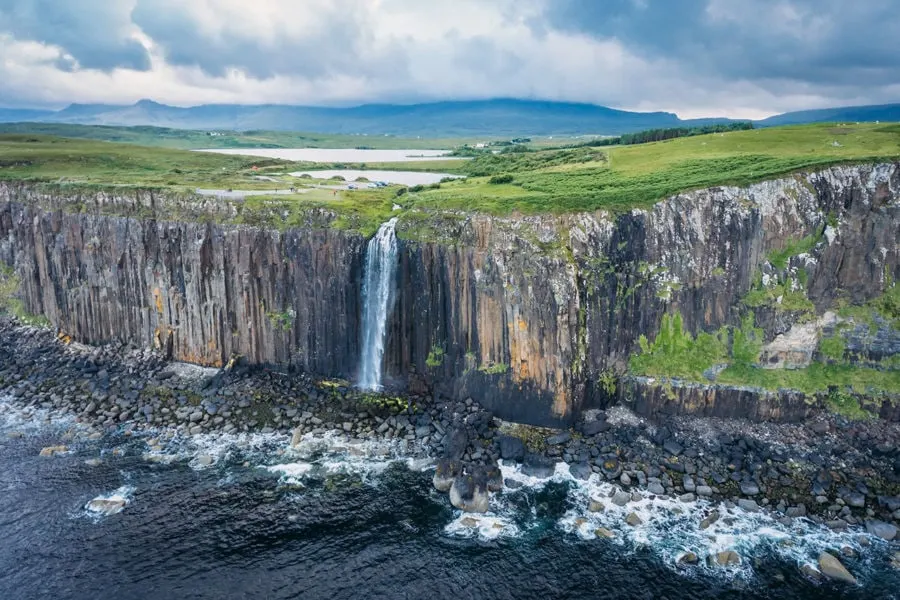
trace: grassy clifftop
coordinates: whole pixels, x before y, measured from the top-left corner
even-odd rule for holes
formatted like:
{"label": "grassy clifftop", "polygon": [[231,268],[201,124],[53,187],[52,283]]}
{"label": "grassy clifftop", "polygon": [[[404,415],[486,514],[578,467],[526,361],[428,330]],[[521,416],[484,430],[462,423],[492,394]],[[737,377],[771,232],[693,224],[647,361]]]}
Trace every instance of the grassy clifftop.
{"label": "grassy clifftop", "polygon": [[[423,195],[422,203],[456,208],[505,212],[516,210],[527,212],[566,212],[590,210],[628,210],[635,207],[647,207],[661,199],[682,191],[721,185],[743,185],[801,170],[846,162],[890,160],[900,157],[900,125],[863,124],[850,126],[822,125],[789,127],[711,134],[646,144],[606,148],[581,148],[562,151],[568,154],[569,160],[553,159],[553,164],[528,168],[540,155],[549,156],[559,151],[550,150],[520,155],[514,154],[495,156],[491,176],[504,173],[512,176],[509,184],[491,186],[489,177],[472,178]],[[462,165],[481,174],[484,166],[476,158],[472,165]]]}
{"label": "grassy clifftop", "polygon": [[[401,163],[372,165],[368,168],[451,170],[467,178],[426,188],[401,188],[397,186],[376,190],[323,190],[311,188],[297,194],[272,198],[281,208],[327,207],[360,223],[359,229],[366,231],[389,215],[395,202],[405,210],[430,211],[461,210],[503,214],[607,210],[615,212],[648,207],[673,193],[725,184],[747,184],[800,170],[842,163],[893,160],[900,158],[900,124],[797,126],[711,134],[630,146],[533,149],[497,154],[486,152],[470,160],[438,165]],[[306,184],[285,174],[302,164],[259,158],[209,154],[88,140],[19,133],[0,135],[0,180],[26,180],[96,186],[131,186],[164,188],[185,192],[199,187],[259,190],[262,202],[268,192]]]}

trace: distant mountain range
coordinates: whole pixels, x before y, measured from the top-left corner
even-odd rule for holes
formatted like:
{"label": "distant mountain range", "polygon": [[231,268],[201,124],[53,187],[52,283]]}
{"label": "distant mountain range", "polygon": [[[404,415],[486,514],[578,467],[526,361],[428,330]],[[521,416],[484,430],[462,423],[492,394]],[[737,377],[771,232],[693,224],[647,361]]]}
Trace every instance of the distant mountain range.
{"label": "distant mountain range", "polygon": [[[682,120],[670,112],[630,112],[590,104],[504,99],[479,101],[454,101],[407,105],[374,104],[345,108],[336,108],[278,105],[204,105],[187,108],[173,107],[145,99],[128,106],[97,104],[73,104],[59,111],[0,108],[0,122],[19,122],[23,121],[94,125],[135,126],[139,125],[199,130],[232,130],[304,131],[335,134],[394,135],[404,137],[448,137],[593,134],[616,135],[650,129],[725,123],[731,120],[722,118]],[[787,113],[756,122],[761,126],[837,121],[900,121],[900,104],[838,108]]]}

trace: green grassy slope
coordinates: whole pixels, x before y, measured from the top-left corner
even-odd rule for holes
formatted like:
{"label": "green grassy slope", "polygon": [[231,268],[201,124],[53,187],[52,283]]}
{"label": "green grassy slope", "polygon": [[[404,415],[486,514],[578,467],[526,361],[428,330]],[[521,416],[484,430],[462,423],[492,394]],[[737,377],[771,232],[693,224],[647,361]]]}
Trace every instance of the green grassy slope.
{"label": "green grassy slope", "polygon": [[0,134],[0,180],[21,179],[51,182],[60,181],[85,184],[161,187],[200,187],[241,183],[247,180],[253,172],[251,167],[288,167],[295,163],[259,158],[194,152],[37,135]]}
{"label": "green grassy slope", "polygon": [[[854,126],[814,125],[742,131],[683,138],[648,144],[607,148],[583,148],[497,155],[459,165],[458,170],[486,176],[446,185],[442,189],[419,194],[418,205],[490,211],[503,213],[515,210],[526,212],[564,212],[601,209],[618,210],[649,206],[660,199],[682,191],[726,184],[746,184],[804,169],[848,162],[890,160],[900,158],[900,125],[863,124]],[[512,174],[512,185],[491,185],[488,175]],[[547,158],[546,165],[539,164],[542,156]]]}
{"label": "green grassy slope", "polygon": [[[900,159],[900,124],[867,124],[851,126],[817,125],[730,132],[621,147],[553,149],[499,154],[486,153],[469,161],[412,164],[408,163],[370,165],[370,168],[431,169],[467,174],[467,179],[441,184],[439,189],[412,190],[402,200],[403,207],[436,210],[459,209],[504,214],[514,211],[528,213],[597,210],[625,211],[635,207],[647,207],[666,196],[686,190],[726,184],[746,184],[803,169],[850,162]],[[63,181],[101,185],[135,185],[189,189],[193,187],[245,187],[252,184],[252,189],[285,189],[288,179],[265,183],[254,178],[261,173],[282,173],[308,165],[258,158],[220,155],[27,134],[0,134],[0,179],[27,179],[52,182]],[[372,194],[353,195],[363,205]],[[381,193],[377,195],[379,205],[385,204]],[[252,165],[262,167],[262,171],[250,171]]]}

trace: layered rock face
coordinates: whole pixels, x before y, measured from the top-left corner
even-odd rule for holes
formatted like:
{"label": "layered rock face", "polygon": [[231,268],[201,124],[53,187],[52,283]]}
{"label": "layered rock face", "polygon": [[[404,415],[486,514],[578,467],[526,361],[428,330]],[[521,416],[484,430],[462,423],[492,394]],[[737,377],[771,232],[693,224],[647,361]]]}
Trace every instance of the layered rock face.
{"label": "layered rock face", "polygon": [[[663,313],[678,310],[692,332],[737,323],[739,303],[767,254],[824,229],[823,242],[806,259],[808,297],[822,312],[841,294],[857,304],[882,293],[888,280],[900,279],[900,165],[838,167],[741,188],[716,188],[674,196],[651,209],[615,216],[603,212],[556,216],[449,215],[400,220],[401,252],[396,295],[388,327],[384,372],[388,383],[415,391],[430,388],[454,398],[474,397],[501,417],[540,424],[570,423],[582,409],[607,403],[613,396],[608,374],[623,369],[641,333],[653,338]],[[360,282],[366,242],[361,236],[331,229],[313,218],[308,226],[278,230],[232,224],[233,205],[187,206],[181,219],[159,209],[164,200],[147,193],[110,196],[47,195],[24,185],[0,185],[0,259],[18,271],[27,310],[45,315],[65,332],[84,342],[122,340],[138,345],[159,344],[175,359],[218,366],[237,353],[256,363],[352,378],[359,363]],[[704,414],[713,414],[730,395],[703,393]],[[796,416],[799,409],[758,409],[757,418]],[[785,320],[772,317],[768,337],[784,332]]]}
{"label": "layered rock face", "polygon": [[155,345],[177,360],[219,367],[238,354],[252,363],[296,367],[314,373],[350,375],[358,355],[359,277],[365,239],[326,229],[269,230],[251,227],[229,227],[193,221],[158,221],[151,218],[122,217],[111,202],[128,211],[151,201],[149,193],[117,198],[90,197],[85,212],[69,212],[73,204],[83,205],[83,198],[48,206],[44,197],[28,189],[7,187],[0,192],[0,260],[17,267],[27,311],[45,316],[74,339],[93,344],[116,340],[144,347]]}

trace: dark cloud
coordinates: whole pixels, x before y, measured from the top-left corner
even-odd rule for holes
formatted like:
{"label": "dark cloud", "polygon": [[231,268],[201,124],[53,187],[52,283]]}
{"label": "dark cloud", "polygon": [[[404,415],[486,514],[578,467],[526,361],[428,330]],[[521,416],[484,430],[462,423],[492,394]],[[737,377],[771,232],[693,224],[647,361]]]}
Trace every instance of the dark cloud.
{"label": "dark cloud", "polygon": [[40,42],[60,47],[71,59],[64,58],[58,63],[68,69],[73,69],[72,59],[77,61],[79,67],[89,69],[111,70],[118,67],[145,71],[150,68],[150,59],[146,50],[140,43],[129,37],[128,28],[129,24],[128,15],[117,7],[118,0],[31,0],[0,0],[0,33],[7,33],[19,40]]}
{"label": "dark cloud", "polygon": [[[717,114],[759,116],[781,111],[835,105],[897,102],[900,79],[900,10],[892,0],[671,0],[316,0],[0,0],[0,103],[43,103],[125,101],[146,97],[182,104],[213,102],[352,103],[517,96],[590,102],[640,110],[671,110],[690,115]],[[131,36],[139,33],[148,44],[150,53]],[[57,52],[23,42],[36,42],[62,49]]]}
{"label": "dark cloud", "polygon": [[[371,37],[361,11],[347,10],[347,5],[322,4],[314,16],[319,26],[304,30],[301,35],[292,32],[288,20],[292,18],[308,19],[309,15],[285,14],[283,22],[272,31],[256,31],[239,21],[227,24],[221,30],[212,32],[202,26],[203,16],[176,9],[182,3],[171,0],[139,0],[131,15],[133,21],[162,49],[169,64],[198,67],[209,75],[222,76],[232,69],[238,69],[255,78],[264,79],[279,75],[295,75],[313,79],[336,75],[374,75],[385,68],[395,72],[403,68],[403,55],[374,51],[368,45]],[[252,14],[253,4],[247,3],[246,10]]]}
{"label": "dark cloud", "polygon": [[895,0],[766,0],[610,0],[601,3],[594,0],[547,0],[543,26],[605,38],[618,38],[631,51],[648,58],[671,60],[687,72],[716,76],[729,80],[787,80],[829,85],[880,85],[900,82],[900,11]]}

